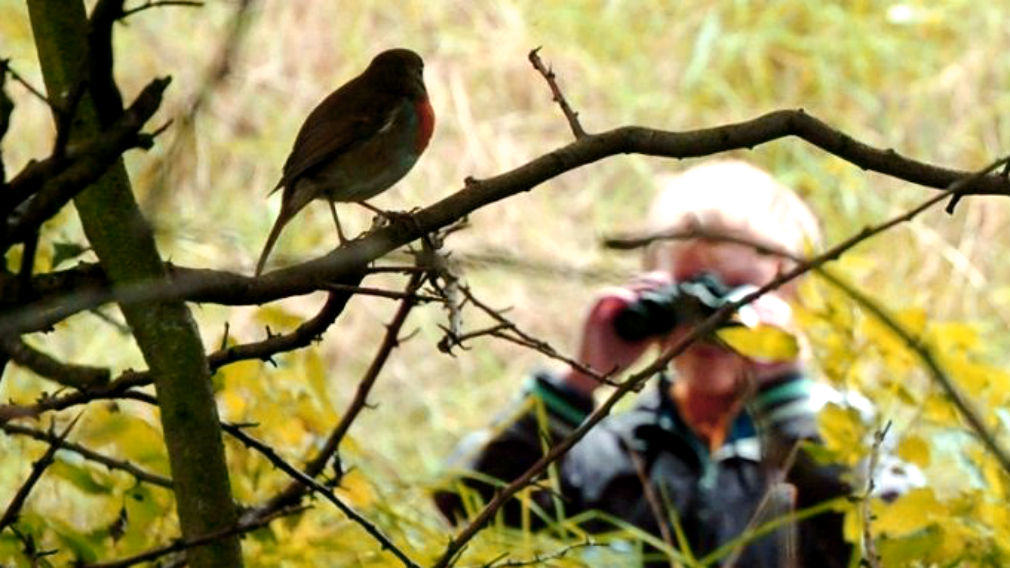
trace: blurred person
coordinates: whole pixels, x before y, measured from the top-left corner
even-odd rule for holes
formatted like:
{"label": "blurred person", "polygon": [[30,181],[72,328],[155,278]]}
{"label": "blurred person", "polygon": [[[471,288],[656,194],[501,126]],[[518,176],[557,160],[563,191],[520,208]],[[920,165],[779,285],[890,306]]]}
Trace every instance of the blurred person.
{"label": "blurred person", "polygon": [[[805,376],[801,360],[771,362],[748,359],[713,340],[695,340],[643,392],[632,410],[603,419],[558,462],[559,488],[535,488],[532,499],[547,520],[588,511],[605,512],[582,525],[591,532],[615,529],[608,516],[627,522],[657,536],[677,534],[666,523],[676,514],[694,557],[703,556],[755,526],[759,506],[771,487],[790,487],[788,508],[799,510],[851,492],[838,466],[819,464],[803,450],[802,441],[818,441],[813,383]],[[740,161],[711,161],[661,180],[661,191],[652,205],[647,227],[654,232],[703,234],[712,237],[654,241],[645,251],[644,273],[627,286],[604,289],[589,309],[578,340],[578,360],[600,374],[617,373],[636,362],[652,344],[668,349],[692,329],[689,321],[652,335],[619,332],[619,321],[649,295],[679,283],[708,285],[713,277],[725,290],[764,285],[795,264],[786,256],[767,253],[778,250],[799,257],[820,238],[816,218],[797,195],[760,169]],[[594,408],[593,394],[600,380],[575,368],[534,372],[517,400],[491,428],[467,436],[448,461],[461,476],[435,494],[436,505],[452,522],[464,517],[464,494],[474,492],[488,500],[499,485],[516,479],[543,455],[545,447],[567,436]],[[823,512],[795,525],[791,553],[774,534],[752,541],[739,552],[736,566],[847,566],[851,548],[842,537],[842,513]],[[755,300],[747,308],[759,322],[795,332],[787,299],[796,291],[792,282]],[[507,523],[520,526],[524,516],[520,502],[514,498],[502,511]]]}

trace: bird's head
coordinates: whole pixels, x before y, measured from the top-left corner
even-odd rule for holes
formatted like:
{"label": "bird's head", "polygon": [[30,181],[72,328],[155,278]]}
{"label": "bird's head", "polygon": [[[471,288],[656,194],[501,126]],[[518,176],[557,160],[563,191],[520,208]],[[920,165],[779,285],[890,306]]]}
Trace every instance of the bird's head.
{"label": "bird's head", "polygon": [[427,95],[423,79],[424,64],[421,57],[413,51],[401,48],[397,48],[380,52],[371,62],[365,73],[373,76],[386,90],[407,96],[415,100],[424,99]]}

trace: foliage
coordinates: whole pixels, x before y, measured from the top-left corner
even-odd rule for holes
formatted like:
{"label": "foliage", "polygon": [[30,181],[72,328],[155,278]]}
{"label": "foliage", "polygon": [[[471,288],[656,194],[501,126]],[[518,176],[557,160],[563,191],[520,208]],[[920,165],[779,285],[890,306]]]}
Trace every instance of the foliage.
{"label": "foliage", "polygon": [[[127,164],[145,212],[156,226],[161,253],[177,264],[249,272],[280,202],[266,199],[305,112],[381,47],[403,44],[422,52],[438,124],[429,151],[406,180],[374,201],[382,208],[405,209],[432,202],[462,186],[464,177],[494,175],[569,141],[566,124],[524,55],[539,44],[590,132],[628,123],[678,130],[748,119],[772,109],[802,107],[861,140],[944,166],[975,169],[1007,151],[1010,129],[1010,61],[1002,55],[1010,40],[1007,7],[958,1],[934,3],[700,1],[291,3],[278,0],[257,5],[230,74],[213,91],[193,122],[175,122],[151,152],[127,154]],[[923,469],[930,484],[888,506],[874,501],[869,522],[883,566],[1010,564],[1010,480],[931,381],[916,354],[841,290],[813,276],[803,288],[797,309],[809,337],[816,371],[834,385],[864,392],[877,406],[876,424],[839,409],[825,411],[822,426],[832,457],[853,465],[871,453],[872,432],[889,419],[897,453]],[[439,482],[442,464],[459,437],[486,424],[542,356],[510,344],[478,338],[451,358],[434,349],[447,316],[438,305],[414,309],[405,329],[418,332],[395,350],[340,452],[344,473],[338,493],[424,566],[438,558],[451,532],[429,503],[428,490]],[[847,254],[832,268],[883,305],[929,349],[1008,447],[1010,424],[1010,288],[1006,198],[965,198],[953,216],[933,211]],[[473,214],[470,227],[448,240],[471,288],[531,334],[568,353],[573,321],[599,284],[620,282],[636,269],[636,258],[600,248],[598,236],[636,226],[650,198],[653,176],[681,165],[633,155],[596,164]],[[249,431],[296,465],[318,447],[347,406],[396,306],[392,300],[358,296],[319,344],[263,362],[243,362],[223,367],[213,378],[220,411],[225,421],[257,424]],[[53,565],[125,557],[168,542],[178,535],[172,492],[63,450],[35,490],[16,526],[24,538],[0,532],[0,564],[26,565],[25,540],[56,554],[44,558]],[[199,9],[163,8],[139,14],[117,30],[117,74],[127,98],[156,73],[175,76],[156,121],[183,116],[212,66],[234,7],[214,1]],[[783,140],[742,153],[800,190],[821,216],[829,244],[924,200],[926,189],[862,171],[796,140]],[[251,533],[242,543],[248,566],[399,565],[347,517],[320,499],[309,509]],[[565,549],[584,537],[568,524],[537,534],[492,525],[468,547],[462,565],[549,558],[553,565],[605,565],[634,553],[642,536],[630,527],[580,548]],[[149,404],[128,400],[90,404],[69,439],[162,476],[169,473],[158,420]],[[144,366],[140,354],[119,328],[87,312],[27,341],[65,360],[122,370]],[[255,308],[194,307],[207,349],[292,330],[322,303],[314,294]],[[53,140],[48,110],[18,86],[7,84],[16,107],[3,149],[8,173],[46,153]],[[226,439],[233,490],[239,503],[256,503],[289,482],[268,460],[235,441]],[[281,238],[274,260],[279,266],[325,252],[334,246],[329,212],[314,206]],[[36,262],[40,270],[91,257],[75,213],[68,207],[46,225]],[[0,0],[1,53],[36,86],[41,84],[25,10],[19,2]],[[0,505],[5,505],[47,446],[24,436],[0,435]],[[0,398],[26,404],[55,385],[9,365],[0,384]],[[866,516],[852,503],[846,533],[861,547]],[[348,207],[340,212],[354,231],[367,229],[371,214]],[[486,327],[488,319],[469,307],[464,313],[465,329]],[[372,276],[365,285],[400,289],[396,276]],[[505,251],[519,266],[484,261]],[[103,307],[104,318],[121,319],[117,309]],[[6,261],[16,267],[21,252],[15,248]]]}

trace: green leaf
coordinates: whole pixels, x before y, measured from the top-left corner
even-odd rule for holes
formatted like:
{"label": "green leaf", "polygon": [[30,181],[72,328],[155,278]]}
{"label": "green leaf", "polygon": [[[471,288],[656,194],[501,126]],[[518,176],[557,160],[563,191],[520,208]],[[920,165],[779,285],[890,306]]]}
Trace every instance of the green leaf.
{"label": "green leaf", "polygon": [[[68,482],[85,493],[94,495],[111,493],[113,484],[112,479],[107,475],[93,470],[86,465],[79,465],[58,457],[49,468],[48,472]],[[105,483],[99,481],[95,478],[100,476]]]}

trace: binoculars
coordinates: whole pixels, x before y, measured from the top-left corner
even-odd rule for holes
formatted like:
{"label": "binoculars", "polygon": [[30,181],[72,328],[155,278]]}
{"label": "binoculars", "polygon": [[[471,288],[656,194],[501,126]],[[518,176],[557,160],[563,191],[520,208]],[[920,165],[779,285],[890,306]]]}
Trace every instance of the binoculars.
{"label": "binoculars", "polygon": [[[614,328],[619,337],[628,341],[636,341],[650,337],[665,335],[679,325],[693,324],[704,320],[723,306],[740,298],[757,288],[751,284],[733,288],[724,284],[718,276],[710,273],[703,273],[693,278],[682,282],[672,283],[659,288],[641,293],[636,301],[630,304],[616,316],[613,322]],[[739,325],[739,321],[730,321],[723,325]]]}

